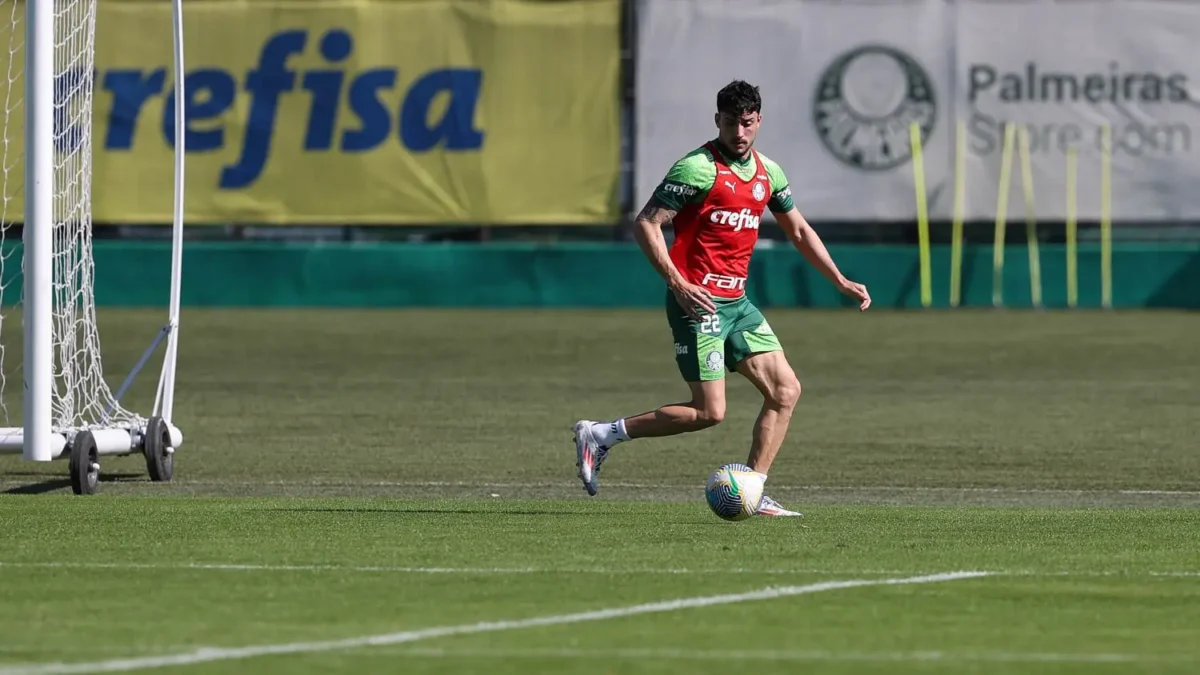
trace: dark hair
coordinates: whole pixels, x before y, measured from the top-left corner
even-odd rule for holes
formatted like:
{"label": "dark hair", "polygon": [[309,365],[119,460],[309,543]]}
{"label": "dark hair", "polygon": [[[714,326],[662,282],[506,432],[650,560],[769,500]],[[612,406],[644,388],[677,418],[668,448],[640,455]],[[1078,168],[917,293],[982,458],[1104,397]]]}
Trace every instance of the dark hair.
{"label": "dark hair", "polygon": [[717,109],[719,113],[727,113],[736,117],[761,111],[761,99],[759,88],[741,80],[735,80],[721,89],[717,95]]}

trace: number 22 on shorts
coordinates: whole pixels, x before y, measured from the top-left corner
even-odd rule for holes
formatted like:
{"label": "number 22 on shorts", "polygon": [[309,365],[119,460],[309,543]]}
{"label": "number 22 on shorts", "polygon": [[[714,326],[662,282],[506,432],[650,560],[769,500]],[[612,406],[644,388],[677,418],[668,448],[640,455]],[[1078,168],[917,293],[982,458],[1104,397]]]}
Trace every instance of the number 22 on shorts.
{"label": "number 22 on shorts", "polygon": [[706,314],[701,316],[701,320],[699,328],[701,333],[710,334],[720,334],[720,317],[715,314]]}

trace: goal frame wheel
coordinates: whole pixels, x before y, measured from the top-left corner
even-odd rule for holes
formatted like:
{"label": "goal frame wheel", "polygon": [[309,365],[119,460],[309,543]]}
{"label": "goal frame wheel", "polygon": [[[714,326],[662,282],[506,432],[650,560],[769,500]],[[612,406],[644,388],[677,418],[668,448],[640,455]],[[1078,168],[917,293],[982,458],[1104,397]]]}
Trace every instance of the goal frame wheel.
{"label": "goal frame wheel", "polygon": [[98,447],[93,434],[89,431],[82,431],[77,434],[72,442],[69,463],[70,478],[73,492],[77,495],[91,495],[97,492],[99,484],[99,456]]}
{"label": "goal frame wheel", "polygon": [[170,430],[164,419],[157,416],[149,419],[144,434],[143,451],[149,475],[153,482],[170,482],[173,477],[173,463],[174,453],[171,445]]}

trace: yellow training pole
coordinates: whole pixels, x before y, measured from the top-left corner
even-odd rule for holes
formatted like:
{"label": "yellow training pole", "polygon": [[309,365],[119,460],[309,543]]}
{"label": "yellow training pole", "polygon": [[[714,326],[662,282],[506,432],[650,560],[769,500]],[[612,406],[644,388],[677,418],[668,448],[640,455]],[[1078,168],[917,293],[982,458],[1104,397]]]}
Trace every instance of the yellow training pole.
{"label": "yellow training pole", "polygon": [[1003,304],[1003,276],[1005,232],[1014,135],[1015,130],[1012,123],[1005,123],[1005,129],[1000,172],[994,238],[993,279],[993,306],[1000,308]]}
{"label": "yellow training pole", "polygon": [[963,249],[963,227],[965,204],[965,160],[966,138],[965,122],[960,120],[957,125],[956,134],[956,148],[955,165],[951,260],[950,307],[959,307],[961,300],[961,276]]}
{"label": "yellow training pole", "polygon": [[1028,253],[1031,296],[1032,303],[1035,308],[1042,308],[1042,287],[1040,265],[1040,251],[1037,238],[1036,209],[1034,196],[1033,181],[1030,152],[1030,140],[1027,126],[1022,125],[1019,130],[1019,156],[1020,160],[1025,211],[1027,246]]}
{"label": "yellow training pole", "polygon": [[1112,139],[1110,126],[1106,124],[1102,127],[1101,168],[1101,215],[1100,219],[1101,237],[1102,275],[1102,306],[1106,309],[1112,309],[1112,264],[1111,219],[1111,183]]}
{"label": "yellow training pole", "polygon": [[932,303],[932,291],[931,282],[929,228],[926,197],[922,147],[920,135],[920,128],[917,122],[912,122],[910,126],[910,139],[912,150],[914,181],[918,223],[920,271],[921,293],[921,302],[923,307],[928,308]]}
{"label": "yellow training pole", "polygon": [[1075,146],[1069,146],[1066,153],[1066,249],[1067,289],[1067,305],[1071,308],[1076,308],[1078,303],[1077,241],[1077,161],[1076,150]]}

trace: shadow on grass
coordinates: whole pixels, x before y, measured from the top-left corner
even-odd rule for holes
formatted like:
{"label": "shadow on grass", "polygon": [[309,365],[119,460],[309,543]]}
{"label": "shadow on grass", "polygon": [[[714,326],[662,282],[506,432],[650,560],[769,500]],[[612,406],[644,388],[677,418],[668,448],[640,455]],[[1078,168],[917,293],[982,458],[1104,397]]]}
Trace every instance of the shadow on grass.
{"label": "shadow on grass", "polygon": [[[458,506],[439,509],[421,506],[408,507],[398,506],[392,508],[384,507],[329,507],[311,506],[275,507],[263,510],[279,512],[302,513],[389,514],[398,516],[411,515],[417,516],[440,515],[476,515],[497,517],[516,516],[543,516],[590,518],[603,519],[611,521],[615,519],[627,519],[632,522],[643,518],[645,514],[615,513],[602,509],[565,510],[552,508],[542,510],[534,509],[506,509],[498,504],[491,508],[485,507]],[[681,515],[677,518],[657,518],[664,524],[679,524],[693,526],[727,527],[731,524],[714,518]]]}
{"label": "shadow on grass", "polygon": [[[33,495],[46,494],[61,491],[70,491],[71,485],[70,477],[64,476],[53,476],[41,473],[29,472],[11,472],[0,475],[0,480],[12,478],[38,478],[42,480],[25,485],[19,485],[3,490],[0,494],[23,495]],[[130,473],[100,473],[100,483],[116,483],[145,481],[146,477],[142,474]]]}
{"label": "shadow on grass", "polygon": [[267,509],[284,512],[341,513],[419,514],[424,515],[438,514],[457,515],[488,515],[497,516],[516,515],[527,516],[560,516],[603,517],[611,518],[614,514],[608,513],[580,511],[513,509],[478,508],[462,507],[440,509],[436,508],[398,506],[394,508],[366,507],[368,508],[296,506]]}

